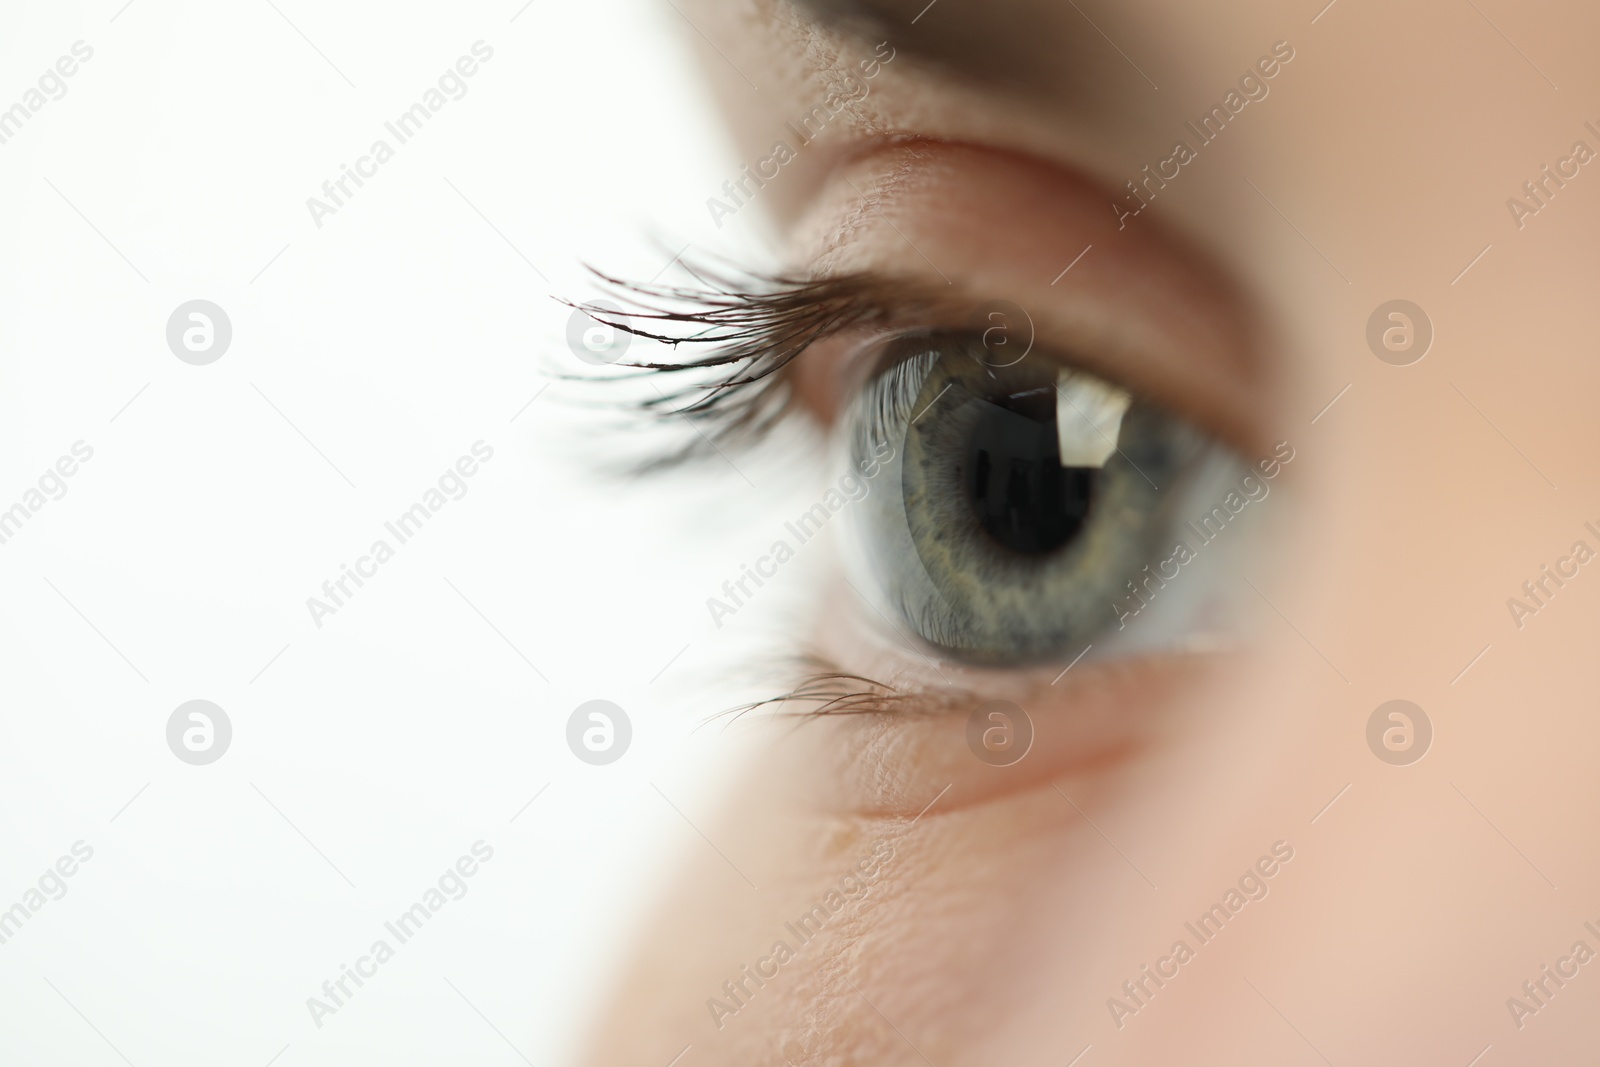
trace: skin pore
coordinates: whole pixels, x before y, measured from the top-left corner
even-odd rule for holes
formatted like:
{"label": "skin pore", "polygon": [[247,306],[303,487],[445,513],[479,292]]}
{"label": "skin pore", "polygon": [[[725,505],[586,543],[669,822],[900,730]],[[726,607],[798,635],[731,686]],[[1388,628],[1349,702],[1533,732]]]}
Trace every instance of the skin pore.
{"label": "skin pore", "polygon": [[[704,832],[749,880],[710,850],[686,856],[618,986],[588,1062],[604,1064],[708,1065],[1459,1063],[1568,1063],[1599,1040],[1600,976],[1522,988],[1600,922],[1592,637],[1600,593],[1577,580],[1522,630],[1506,622],[1505,599],[1599,518],[1592,313],[1600,196],[1571,185],[1519,229],[1502,202],[1599,119],[1600,84],[1584,54],[1600,15],[1572,2],[1491,11],[1514,47],[1470,7],[1236,2],[810,4],[805,10],[774,0],[680,0],[743,157],[757,160],[888,40],[895,55],[757,198],[776,245],[797,274],[864,271],[918,286],[952,310],[999,296],[1028,308],[1041,335],[1097,372],[1180,412],[1252,460],[1283,440],[1295,448],[1272,538],[1237,577],[1262,620],[1249,648],[997,671],[929,661],[885,629],[841,579],[798,645],[915,697],[884,712],[772,723],[769,742]],[[864,375],[860,336],[818,344],[791,371],[805,415],[830,426]],[[977,761],[966,746],[967,711],[990,698],[1027,707],[1037,734],[1026,760],[1004,769]],[[1372,309],[1396,297],[1420,303],[1437,329],[1431,353],[1409,368],[1376,359],[1365,338]],[[1373,757],[1364,730],[1375,707],[1400,696],[1426,708],[1436,733],[1427,758],[1402,768]],[[1248,99],[1209,143],[1190,127],[1253,71]],[[1186,929],[1235,887],[1242,906],[1206,940]],[[1196,150],[1171,178],[1148,180],[1180,139]],[[788,927],[832,895],[825,922],[802,941]],[[1557,73],[1558,95],[1516,52]]]}

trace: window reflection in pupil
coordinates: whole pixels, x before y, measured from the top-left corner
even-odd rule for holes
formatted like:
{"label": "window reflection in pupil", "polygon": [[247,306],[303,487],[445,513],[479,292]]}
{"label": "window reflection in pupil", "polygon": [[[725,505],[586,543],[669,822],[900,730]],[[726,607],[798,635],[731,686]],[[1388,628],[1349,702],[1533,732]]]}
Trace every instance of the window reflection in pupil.
{"label": "window reflection in pupil", "polygon": [[1054,390],[1046,387],[1012,395],[972,401],[980,407],[968,446],[965,467],[968,498],[983,529],[999,543],[1020,554],[1046,554],[1064,545],[1076,535],[1087,516],[1101,467],[1061,467]]}

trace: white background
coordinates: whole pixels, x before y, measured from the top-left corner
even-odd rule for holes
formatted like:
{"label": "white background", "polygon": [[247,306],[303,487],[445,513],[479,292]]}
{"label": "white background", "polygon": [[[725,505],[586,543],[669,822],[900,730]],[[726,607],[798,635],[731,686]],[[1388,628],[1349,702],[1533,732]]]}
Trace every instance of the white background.
{"label": "white background", "polygon": [[[801,607],[815,561],[790,564],[758,610],[714,630],[704,600],[768,543],[807,475],[754,459],[649,483],[603,474],[619,420],[582,407],[609,394],[560,382],[527,406],[554,375],[583,370],[565,346],[566,312],[550,296],[588,297],[582,262],[649,279],[685,244],[735,252],[749,217],[716,232],[704,204],[739,168],[690,59],[691,28],[667,5],[628,0],[314,5],[295,0],[8,3],[0,39],[0,109],[14,103],[80,39],[95,55],[1,150],[0,509],[11,507],[79,439],[95,454],[0,550],[0,910],[13,905],[79,839],[95,854],[0,950],[0,1063],[11,1065],[570,1063],[596,1016],[620,954],[649,931],[643,906],[678,851],[694,850],[735,731],[701,723],[734,698],[725,666],[744,662]],[[314,626],[305,601],[358,556],[480,439],[495,457],[335,615]],[[338,1012],[316,1027],[306,1005],[481,838],[495,857]],[[495,56],[320,229],[305,202],[356,158],[480,38]],[[594,697],[617,701],[633,719],[633,748],[615,765],[587,767],[565,747],[567,716]],[[232,746],[216,764],[190,767],[166,747],[167,717],[192,698],[217,702],[233,722]],[[166,346],[167,317],[196,297],[220,304],[233,323],[232,347],[208,367],[184,364]]]}

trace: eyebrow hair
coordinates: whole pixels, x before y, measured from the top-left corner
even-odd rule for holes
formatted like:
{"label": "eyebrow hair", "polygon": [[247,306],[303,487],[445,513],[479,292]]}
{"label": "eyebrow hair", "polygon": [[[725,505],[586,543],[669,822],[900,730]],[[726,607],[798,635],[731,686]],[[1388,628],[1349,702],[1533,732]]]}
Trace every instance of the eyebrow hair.
{"label": "eyebrow hair", "polygon": [[1048,5],[1031,12],[1025,0],[981,4],[974,0],[788,0],[815,23],[873,45],[883,41],[932,66],[985,86],[1044,96],[1064,95],[1083,87],[1090,68],[1099,68],[1104,61],[1086,48],[1084,35],[1048,32],[1059,24],[1048,16],[1058,13]]}

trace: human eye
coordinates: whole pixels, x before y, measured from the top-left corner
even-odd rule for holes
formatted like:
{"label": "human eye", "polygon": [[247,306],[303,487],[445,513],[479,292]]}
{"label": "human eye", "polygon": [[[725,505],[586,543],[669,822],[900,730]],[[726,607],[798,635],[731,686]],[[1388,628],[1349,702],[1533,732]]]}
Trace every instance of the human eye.
{"label": "human eye", "polygon": [[[958,670],[987,671],[964,682],[977,694],[1017,673],[1053,679],[1069,664],[1137,661],[1237,647],[1254,597],[1239,566],[1273,505],[1261,506],[1294,447],[1272,439],[1274,388],[1252,315],[1218,266],[1152,227],[1123,230],[1096,185],[1065,172],[959,146],[918,146],[865,157],[818,194],[821,219],[852,219],[848,240],[825,241],[805,273],[744,292],[728,283],[709,293],[648,290],[632,329],[709,348],[711,354],[652,367],[714,375],[649,401],[702,423],[692,444],[729,442],[793,413],[809,419],[830,437],[824,494],[787,525],[795,549],[825,526],[840,551],[847,593],[824,608],[817,658],[860,672],[946,688]],[[963,215],[946,210],[952,201],[973,204]]]}
{"label": "human eye", "polygon": [[1206,547],[1186,524],[1249,478],[1250,470],[1237,452],[1185,419],[1043,347],[992,337],[992,328],[896,335],[873,345],[877,367],[852,401],[840,426],[848,475],[865,486],[847,512],[846,574],[872,606],[934,654],[977,665],[1006,666],[1076,658],[1100,645],[1100,655],[1157,647],[1193,647],[1221,639],[1222,549]]}

